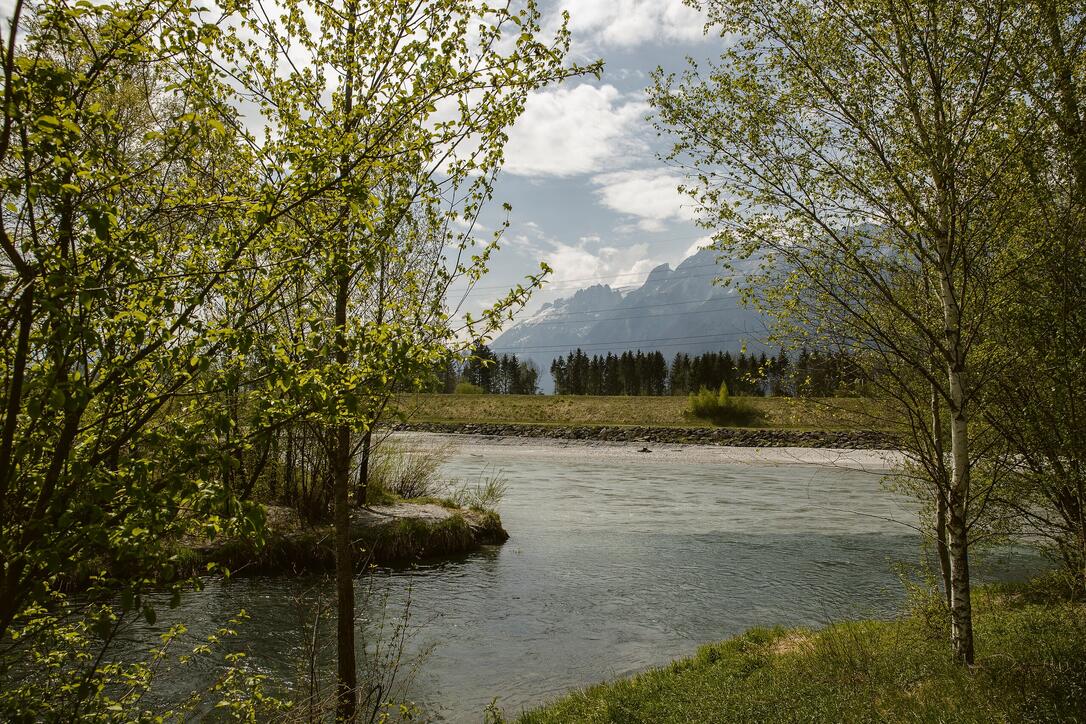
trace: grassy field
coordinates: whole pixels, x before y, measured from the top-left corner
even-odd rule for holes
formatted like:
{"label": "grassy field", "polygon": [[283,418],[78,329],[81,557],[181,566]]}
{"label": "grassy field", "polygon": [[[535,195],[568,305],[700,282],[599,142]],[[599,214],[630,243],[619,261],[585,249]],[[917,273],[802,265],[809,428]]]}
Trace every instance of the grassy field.
{"label": "grassy field", "polygon": [[524,724],[639,722],[1065,722],[1086,721],[1086,604],[1047,584],[1036,583],[1026,586],[982,588],[975,600],[978,659],[972,671],[957,665],[950,655],[946,621],[938,608],[928,605],[895,622],[860,621],[837,624],[821,631],[761,629],[700,649],[696,656],[636,676],[577,692],[547,707],[525,713],[518,720]]}
{"label": "grassy field", "polygon": [[[401,396],[398,400],[399,410],[411,420],[421,422],[510,423],[553,425],[630,425],[672,427],[708,426],[705,421],[684,417],[687,397],[562,396],[546,395],[527,396],[418,394]],[[805,399],[759,398],[740,398],[759,413],[753,427],[809,430],[888,429],[877,402],[856,398]]]}

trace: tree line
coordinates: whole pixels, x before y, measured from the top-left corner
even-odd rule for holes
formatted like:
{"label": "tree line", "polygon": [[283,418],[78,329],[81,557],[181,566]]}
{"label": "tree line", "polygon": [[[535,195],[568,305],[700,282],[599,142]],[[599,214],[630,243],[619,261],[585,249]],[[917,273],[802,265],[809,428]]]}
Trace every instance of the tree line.
{"label": "tree line", "polygon": [[689,395],[702,389],[719,390],[722,384],[734,395],[827,397],[861,394],[864,390],[864,371],[851,360],[847,352],[826,353],[802,347],[794,359],[784,350],[773,356],[724,352],[710,352],[694,355],[682,352],[675,354],[669,365],[661,352],[626,351],[621,354],[589,355],[579,349],[553,360],[550,370],[554,378],[556,395],[617,395],[642,396]]}
{"label": "tree line", "polygon": [[466,359],[448,362],[436,373],[432,391],[448,393],[461,392],[489,394],[532,395],[539,393],[539,368],[532,360],[521,360],[514,354],[495,355],[485,344],[478,344]]}

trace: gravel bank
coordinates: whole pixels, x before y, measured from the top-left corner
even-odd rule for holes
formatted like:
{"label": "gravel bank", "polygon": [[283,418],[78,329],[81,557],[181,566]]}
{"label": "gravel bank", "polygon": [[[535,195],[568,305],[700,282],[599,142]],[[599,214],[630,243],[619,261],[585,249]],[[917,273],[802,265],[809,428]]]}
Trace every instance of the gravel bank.
{"label": "gravel bank", "polygon": [[416,447],[428,449],[443,448],[450,454],[461,454],[479,458],[500,460],[504,464],[517,459],[552,459],[603,462],[619,465],[627,463],[648,464],[739,465],[820,465],[869,471],[880,475],[902,463],[903,457],[899,451],[892,450],[797,447],[741,447],[717,445],[549,439],[510,436],[504,437],[483,435],[402,432],[391,435],[393,439],[407,447]]}

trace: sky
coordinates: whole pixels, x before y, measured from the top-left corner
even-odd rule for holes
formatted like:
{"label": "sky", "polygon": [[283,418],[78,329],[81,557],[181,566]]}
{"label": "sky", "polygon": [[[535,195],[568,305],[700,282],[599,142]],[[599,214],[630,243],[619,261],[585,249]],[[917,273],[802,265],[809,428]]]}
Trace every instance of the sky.
{"label": "sky", "polygon": [[[708,232],[695,225],[696,212],[691,200],[677,193],[682,173],[658,159],[670,145],[652,126],[646,91],[654,68],[680,72],[688,56],[700,61],[718,57],[724,43],[717,34],[704,35],[704,18],[680,0],[542,0],[547,25],[559,23],[562,9],[569,12],[573,44],[570,60],[577,62],[605,61],[603,76],[574,79],[535,93],[527,102],[525,112],[510,133],[505,166],[495,186],[495,198],[481,220],[491,229],[508,217],[509,228],[485,278],[468,294],[462,310],[475,313],[545,262],[554,269],[545,291],[536,293],[520,319],[547,303],[597,282],[622,287],[639,286],[653,268],[666,262],[674,266],[708,240]],[[507,215],[502,209],[502,202],[513,206]]]}
{"label": "sky", "polygon": [[[646,91],[654,68],[678,72],[684,68],[686,56],[705,61],[719,56],[725,42],[716,34],[704,34],[704,17],[678,0],[540,0],[546,29],[557,29],[563,11],[569,12],[572,37],[571,62],[589,63],[601,58],[605,64],[602,77],[575,78],[532,94],[522,117],[511,130],[504,169],[497,180],[494,199],[482,214],[481,242],[507,218],[510,225],[491,264],[491,273],[464,297],[464,285],[455,286],[449,302],[464,312],[478,313],[545,262],[554,270],[544,291],[537,292],[519,318],[530,315],[544,304],[596,283],[635,288],[661,263],[677,264],[709,240],[709,232],[696,226],[694,204],[676,191],[682,175],[658,158],[670,145],[652,126]],[[13,0],[0,0],[0,17],[10,18]],[[508,214],[502,209],[505,202],[513,208]]]}

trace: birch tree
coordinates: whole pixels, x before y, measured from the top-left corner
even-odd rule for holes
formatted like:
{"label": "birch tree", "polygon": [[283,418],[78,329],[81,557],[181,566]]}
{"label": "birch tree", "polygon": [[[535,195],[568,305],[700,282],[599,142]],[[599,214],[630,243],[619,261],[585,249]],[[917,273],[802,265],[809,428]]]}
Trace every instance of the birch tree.
{"label": "birch tree", "polygon": [[779,317],[781,334],[837,340],[877,369],[900,402],[901,422],[915,422],[921,432],[910,451],[945,516],[952,645],[962,662],[974,661],[969,565],[971,530],[991,490],[974,479],[983,447],[976,438],[981,396],[995,366],[989,318],[999,279],[1014,265],[1004,252],[1017,227],[1017,158],[1008,129],[1030,125],[1026,110],[1013,104],[1004,35],[1015,4],[1007,2],[860,0],[752,0],[703,3],[714,28],[734,40],[721,59],[703,72],[694,64],[681,78],[657,73],[652,99],[662,126],[676,137],[671,160],[688,167],[692,181],[686,189],[697,202],[723,256],[761,258],[764,273],[745,281],[747,295]]}

